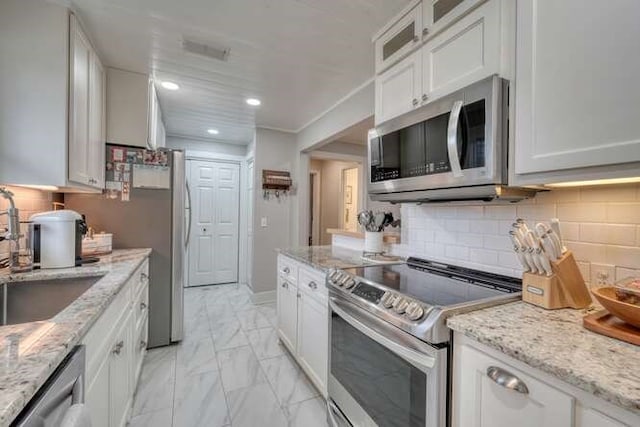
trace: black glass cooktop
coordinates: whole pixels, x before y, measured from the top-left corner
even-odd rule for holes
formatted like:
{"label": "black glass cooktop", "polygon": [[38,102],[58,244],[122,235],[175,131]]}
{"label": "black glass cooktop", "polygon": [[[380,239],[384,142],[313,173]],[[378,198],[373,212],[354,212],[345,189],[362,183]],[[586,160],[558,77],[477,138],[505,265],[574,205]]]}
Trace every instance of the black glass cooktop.
{"label": "black glass cooktop", "polygon": [[509,293],[521,291],[521,281],[517,279],[483,272],[414,258],[410,258],[406,264],[371,266],[345,269],[348,273],[386,287],[399,293],[421,301],[426,304],[433,306],[449,306],[479,300]]}

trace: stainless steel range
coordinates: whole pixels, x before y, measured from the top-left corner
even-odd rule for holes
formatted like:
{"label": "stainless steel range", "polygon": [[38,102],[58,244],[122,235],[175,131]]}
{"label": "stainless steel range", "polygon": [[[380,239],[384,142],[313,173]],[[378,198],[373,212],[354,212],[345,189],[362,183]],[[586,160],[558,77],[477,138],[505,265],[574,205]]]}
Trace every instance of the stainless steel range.
{"label": "stainless steel range", "polygon": [[348,426],[443,427],[448,425],[449,368],[451,333],[445,323],[447,318],[453,315],[520,299],[521,280],[414,258],[410,258],[406,264],[382,265],[331,271],[327,276],[330,306],[330,347],[328,393],[328,418],[334,427]]}

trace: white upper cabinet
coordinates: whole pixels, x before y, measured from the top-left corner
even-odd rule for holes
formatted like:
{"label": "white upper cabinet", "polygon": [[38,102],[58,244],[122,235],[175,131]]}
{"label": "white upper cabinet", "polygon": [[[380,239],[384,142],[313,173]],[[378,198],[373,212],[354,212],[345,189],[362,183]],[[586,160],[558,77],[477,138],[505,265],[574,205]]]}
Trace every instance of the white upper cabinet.
{"label": "white upper cabinet", "polygon": [[0,182],[8,184],[57,186],[64,191],[85,191],[103,188],[104,164],[94,154],[104,152],[104,116],[102,68],[98,56],[75,16],[64,6],[52,2],[13,0],[3,0],[0,4],[0,51],[2,55],[0,66]]}
{"label": "white upper cabinet", "polygon": [[[500,54],[501,46],[501,39],[500,0],[490,0],[468,14],[445,30],[428,41],[422,49],[422,58],[423,62],[422,73],[423,80],[422,89],[425,101],[429,102],[494,74],[500,74],[501,70]],[[445,0],[441,0],[435,3],[441,3]]]}
{"label": "white upper cabinet", "polygon": [[158,119],[156,115],[159,109],[153,81],[148,75],[108,67],[107,74],[107,143],[135,146],[152,149],[156,148],[157,123]]}
{"label": "white upper cabinet", "polygon": [[104,185],[104,155],[105,145],[104,122],[104,73],[100,61],[74,15],[70,15],[70,62],[69,117],[68,165],[68,179],[72,182],[102,189]]}
{"label": "white upper cabinet", "polygon": [[380,123],[403,114],[419,106],[420,99],[422,91],[422,55],[420,50],[414,52],[409,56],[377,77],[375,81],[375,123]]}
{"label": "white upper cabinet", "polygon": [[640,60],[638,53],[640,3],[636,0],[620,0],[613,2],[574,0],[517,0],[516,84],[515,89],[515,184],[527,181],[539,184],[570,180],[578,180],[639,175],[636,162],[640,162],[640,123],[638,119]]}
{"label": "white upper cabinet", "polygon": [[387,68],[420,45],[422,30],[422,3],[419,3],[407,12],[380,36],[375,41],[376,72],[379,73]]}
{"label": "white upper cabinet", "polygon": [[[422,19],[408,19],[412,14],[408,14],[376,40],[376,58],[380,59],[381,46],[388,34],[410,22],[423,22],[424,27],[420,32],[423,43],[406,44],[396,56],[390,56],[387,62],[396,62],[392,64],[385,63],[386,69],[376,77],[375,114],[376,125],[405,113],[494,74],[510,79],[512,72],[507,53],[515,33],[508,17],[514,14],[514,5],[509,0],[493,0],[485,1],[475,0],[453,1],[441,0],[433,2],[425,0],[415,8],[423,12]],[[405,56],[398,63],[398,56]]]}

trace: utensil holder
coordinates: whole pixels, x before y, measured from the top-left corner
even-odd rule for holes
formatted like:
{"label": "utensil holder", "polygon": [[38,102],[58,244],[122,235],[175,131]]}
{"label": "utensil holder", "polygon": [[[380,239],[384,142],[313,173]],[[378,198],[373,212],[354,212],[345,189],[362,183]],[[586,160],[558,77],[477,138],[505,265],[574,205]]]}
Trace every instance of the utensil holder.
{"label": "utensil holder", "polygon": [[380,254],[384,253],[383,238],[383,232],[375,232],[365,231],[365,239],[364,252],[371,254]]}
{"label": "utensil holder", "polygon": [[592,302],[590,293],[584,281],[571,251],[567,251],[560,259],[551,262],[552,269],[554,274],[550,276],[547,276],[525,272],[523,275],[522,288],[522,297],[523,301],[539,306],[546,309],[552,309],[569,308],[580,309],[588,307]]}

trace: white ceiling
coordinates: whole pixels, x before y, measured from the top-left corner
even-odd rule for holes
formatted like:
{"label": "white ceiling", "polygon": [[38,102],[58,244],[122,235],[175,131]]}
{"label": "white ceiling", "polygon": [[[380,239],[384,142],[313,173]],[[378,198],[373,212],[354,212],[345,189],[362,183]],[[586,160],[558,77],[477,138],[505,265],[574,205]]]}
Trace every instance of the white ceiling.
{"label": "white ceiling", "polygon": [[[71,0],[106,65],[139,72],[150,72],[159,80],[173,80],[182,87],[178,92],[157,88],[168,134],[212,139],[205,131],[212,127],[219,129],[218,140],[244,144],[252,139],[255,126],[297,131],[331,107],[340,99],[372,77],[374,73],[374,52],[370,37],[410,1],[407,0]],[[231,49],[228,61],[222,62],[182,51],[183,38]],[[243,101],[250,96],[262,99],[262,106],[257,108],[248,107]]]}

